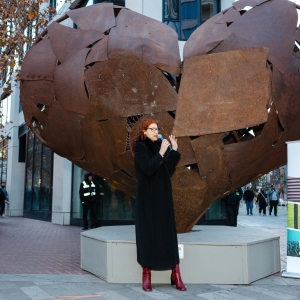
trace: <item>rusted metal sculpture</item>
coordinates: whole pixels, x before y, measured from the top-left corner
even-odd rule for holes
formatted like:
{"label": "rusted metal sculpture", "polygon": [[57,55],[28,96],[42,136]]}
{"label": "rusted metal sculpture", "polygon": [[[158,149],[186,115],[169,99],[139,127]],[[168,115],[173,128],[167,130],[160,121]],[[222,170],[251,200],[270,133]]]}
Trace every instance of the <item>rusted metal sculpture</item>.
{"label": "rusted metal sculpture", "polygon": [[[133,197],[135,196],[136,177],[130,145],[132,126],[142,118],[149,116],[156,119],[164,137],[172,133],[177,136],[182,159],[172,177],[175,212],[178,232],[188,232],[212,203],[223,195],[286,163],[286,142],[300,138],[300,103],[298,99],[300,92],[300,79],[299,75],[300,57],[299,47],[295,42],[300,42],[300,32],[297,28],[297,8],[294,3],[284,0],[240,0],[228,9],[212,17],[194,32],[184,47],[184,62],[182,70],[176,33],[170,28],[161,23],[127,9],[105,3],[67,12],[63,20],[69,17],[77,25],[77,29],[67,27],[58,22],[53,22],[37,40],[26,56],[21,70],[21,99],[26,123],[41,141],[59,155],[67,158],[79,167],[102,176]],[[245,11],[246,6],[254,7]]]}

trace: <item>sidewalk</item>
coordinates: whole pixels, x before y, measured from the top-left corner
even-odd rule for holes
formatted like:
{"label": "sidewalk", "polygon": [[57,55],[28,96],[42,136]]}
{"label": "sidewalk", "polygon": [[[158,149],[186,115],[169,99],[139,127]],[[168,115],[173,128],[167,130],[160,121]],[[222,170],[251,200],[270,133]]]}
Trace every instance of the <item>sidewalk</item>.
{"label": "sidewalk", "polygon": [[[153,291],[149,293],[143,291],[140,284],[109,284],[98,278],[80,269],[80,238],[81,228],[70,226],[62,226],[40,221],[16,217],[1,217],[0,222],[0,300],[33,300],[110,299],[116,300],[139,299],[183,299],[187,300],[198,299],[218,300],[225,299],[250,300],[300,299],[300,279],[283,278],[278,273],[248,285],[187,285],[187,292],[180,292],[170,285],[153,285]],[[273,233],[281,236],[281,254],[282,270],[286,265],[286,207],[278,207],[278,216],[259,216],[258,211],[255,207],[253,216],[246,216],[246,210],[245,205],[239,209],[238,226],[255,228]]]}

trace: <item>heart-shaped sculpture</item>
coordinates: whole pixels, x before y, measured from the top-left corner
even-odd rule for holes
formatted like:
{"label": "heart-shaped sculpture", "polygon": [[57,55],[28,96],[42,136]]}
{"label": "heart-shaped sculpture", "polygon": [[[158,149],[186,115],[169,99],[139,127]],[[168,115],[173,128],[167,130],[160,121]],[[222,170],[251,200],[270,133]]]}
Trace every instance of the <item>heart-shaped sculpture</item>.
{"label": "heart-shaped sculpture", "polygon": [[[284,0],[242,0],[234,3],[232,7],[214,16],[198,28],[185,44],[183,68],[180,60],[177,35],[173,29],[157,21],[124,8],[104,3],[70,11],[60,20],[49,25],[46,31],[40,35],[24,59],[21,72],[21,99],[26,123],[41,141],[59,155],[67,158],[79,167],[104,177],[130,196],[135,197],[136,175],[130,145],[133,126],[143,118],[150,116],[156,120],[163,136],[173,134],[178,137],[179,149],[182,155],[172,179],[177,232],[188,232],[215,200],[277,167],[286,164],[286,141],[299,139],[300,107],[298,98],[300,86],[299,69],[299,47],[294,41],[300,42],[300,30],[297,31],[297,9],[294,3]],[[77,29],[62,25],[65,19],[75,22]],[[254,8],[245,11],[246,5]]]}

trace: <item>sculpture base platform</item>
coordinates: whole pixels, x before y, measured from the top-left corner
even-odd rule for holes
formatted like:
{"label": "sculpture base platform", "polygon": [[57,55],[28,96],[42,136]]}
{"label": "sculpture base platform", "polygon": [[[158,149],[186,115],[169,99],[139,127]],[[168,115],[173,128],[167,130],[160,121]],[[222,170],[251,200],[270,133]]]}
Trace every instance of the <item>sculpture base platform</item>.
{"label": "sculpture base platform", "polygon": [[[180,246],[180,265],[182,278],[185,284],[247,284],[280,271],[280,247],[279,236],[275,236],[257,229],[251,229],[239,227],[215,226],[195,226],[192,232],[178,235],[178,242]],[[141,283],[142,268],[136,260],[135,227],[131,226],[111,226],[98,228],[81,233],[81,268],[101,278],[110,283]],[[152,271],[152,283],[163,283],[170,284],[170,271]]]}

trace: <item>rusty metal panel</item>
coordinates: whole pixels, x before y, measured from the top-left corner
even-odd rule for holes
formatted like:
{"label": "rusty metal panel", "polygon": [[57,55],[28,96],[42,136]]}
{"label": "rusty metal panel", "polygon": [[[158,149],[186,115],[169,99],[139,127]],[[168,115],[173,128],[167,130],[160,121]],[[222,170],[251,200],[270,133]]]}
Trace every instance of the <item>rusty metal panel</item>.
{"label": "rusty metal panel", "polygon": [[54,86],[55,96],[61,105],[65,110],[77,113],[87,114],[89,110],[89,101],[88,96],[85,89],[84,80],[84,71],[85,61],[87,54],[90,49],[82,49],[74,55],[66,62],[57,66],[55,72],[54,82]]}
{"label": "rusty metal panel", "polygon": [[224,40],[215,48],[210,52],[212,53],[217,53],[235,50],[252,47],[250,42],[243,39],[234,34],[232,34],[229,36]]}
{"label": "rusty metal panel", "polygon": [[154,67],[141,61],[135,59],[130,56],[125,58],[117,58],[108,60],[104,62],[96,63],[85,72],[85,80],[90,99],[91,111],[96,119],[100,120],[115,117],[125,117],[129,116],[153,113],[164,111],[171,111],[176,109],[177,98],[177,94],[162,73]]}
{"label": "rusty metal panel", "polygon": [[[189,57],[194,56],[204,55],[218,45],[222,41],[228,37],[232,33],[228,29],[226,23],[220,24],[216,24],[224,17],[222,12],[214,16],[209,19],[204,23],[196,30],[192,34],[185,44],[183,51],[183,58],[184,60]],[[213,30],[210,29],[213,28]]]}
{"label": "rusty metal panel", "polygon": [[99,31],[103,33],[116,25],[114,11],[112,3],[99,3],[101,4],[96,4],[79,9],[72,10],[66,13],[74,22],[80,29],[85,30],[95,30]]}
{"label": "rusty metal panel", "polygon": [[216,199],[226,191],[229,185],[229,172],[227,167],[223,158],[223,153],[224,145],[222,141],[222,136],[225,134],[219,133],[217,134],[213,134],[201,136],[197,138],[192,140],[191,144],[195,153],[196,158],[198,164],[199,172],[201,179],[206,181],[209,186],[211,190],[211,193],[214,197]]}
{"label": "rusty metal panel", "polygon": [[241,15],[234,7],[230,7],[226,12],[224,12],[223,16],[216,21],[216,24],[228,23],[232,23],[233,22],[241,16]]}
{"label": "rusty metal panel", "polygon": [[63,157],[67,157],[68,159],[73,160],[80,159],[84,157],[85,153],[81,143],[81,129],[80,122],[83,116],[73,113],[67,111],[62,108],[58,101],[53,101],[51,108],[46,108],[43,112],[47,118],[47,122],[43,128],[43,130],[41,133],[42,137],[46,140],[48,145],[54,152]]}
{"label": "rusty metal panel", "polygon": [[291,58],[288,70],[282,75],[280,73],[275,67],[273,68],[272,91],[272,98],[278,111],[278,116],[280,121],[282,125],[285,129],[290,131],[296,130],[294,125],[295,121],[299,118],[299,111],[298,113],[299,101],[300,88],[299,79],[299,68],[298,63],[300,62],[295,53]]}
{"label": "rusty metal panel", "polygon": [[[91,172],[100,175],[105,178],[110,174],[111,174],[119,169],[113,165],[111,158],[113,153],[120,153],[124,151],[123,146],[119,147],[112,146],[111,140],[113,137],[120,138],[119,136],[115,136],[115,130],[108,130],[109,126],[112,122],[109,122],[108,126],[103,129],[99,126],[99,122],[89,116],[85,116],[81,121],[80,125],[81,127],[81,139],[79,141],[82,146],[84,150],[84,159],[81,160],[85,161],[88,165]],[[117,122],[116,126],[120,126],[120,133],[125,131],[121,129],[123,124]],[[124,133],[124,141],[126,136]],[[113,150],[117,150],[116,152]]]}
{"label": "rusty metal panel", "polygon": [[136,187],[137,183],[136,180],[130,177],[121,171],[116,171],[118,172],[113,173],[110,177],[114,186],[118,189],[124,192],[128,195],[133,198],[135,198],[136,194]]}
{"label": "rusty metal panel", "polygon": [[[281,0],[276,1],[269,1],[259,5],[259,9],[251,9],[240,18],[235,21],[228,27],[229,31],[250,42],[252,46],[263,46],[269,48],[269,59],[282,74],[288,66],[293,51],[296,35],[296,31],[298,15],[293,2]],[[281,43],[277,43],[280,39]]]}
{"label": "rusty metal panel", "polygon": [[178,38],[177,34],[174,30],[158,21],[132,11],[124,9],[122,9],[117,18],[117,26],[111,29],[108,40],[108,56],[110,59],[120,56],[120,55],[133,56],[142,60],[147,63],[151,64],[160,69],[168,72],[179,77],[180,71],[180,63],[181,63],[178,44]]}
{"label": "rusty metal panel", "polygon": [[50,44],[50,40],[45,38],[34,46],[27,52],[22,64],[20,75],[20,80],[47,80],[54,81],[54,72],[57,60],[53,51]]}
{"label": "rusty metal panel", "polygon": [[299,45],[300,43],[300,30],[298,26],[296,34],[296,40],[298,43]]}
{"label": "rusty metal panel", "polygon": [[178,163],[177,167],[189,165],[194,164],[198,163],[197,162],[195,155],[195,153],[192,147],[191,140],[189,137],[179,137],[177,138],[178,146],[178,151],[179,151],[181,155],[179,163]]}
{"label": "rusty metal panel", "polygon": [[185,167],[177,167],[171,179],[172,185],[174,206],[176,223],[177,231],[178,233],[189,232],[195,224],[205,212],[209,205],[209,203],[213,203],[213,197],[211,193],[211,190],[207,184],[207,182],[200,177],[199,174]]}
{"label": "rusty metal panel", "polygon": [[111,158],[114,155],[119,154],[125,152],[126,148],[127,128],[127,123],[125,118],[114,118],[116,119],[111,119],[106,121],[98,122],[98,129],[102,132],[103,140],[99,141],[98,141],[102,146],[105,145]]}
{"label": "rusty metal panel", "polygon": [[136,179],[136,171],[134,161],[134,157],[131,151],[126,151],[126,152],[112,156],[112,162],[118,166],[121,169],[128,173],[132,178]]}
{"label": "rusty metal panel", "polygon": [[269,0],[241,0],[239,1],[233,2],[233,4],[232,4],[235,9],[239,11],[244,9],[247,6],[254,7],[263,3]]}
{"label": "rusty metal panel", "polygon": [[224,158],[230,173],[230,177],[233,185],[236,186],[238,181],[240,182],[241,177],[247,177],[247,181],[249,177],[255,178],[259,174],[264,174],[261,165],[261,161],[264,160],[268,161],[269,168],[273,168],[274,162],[272,153],[276,147],[276,141],[281,138],[282,133],[278,125],[278,119],[275,107],[273,105],[269,114],[267,123],[265,125],[261,135],[253,139],[243,142],[226,145],[224,147]]}
{"label": "rusty metal panel", "polygon": [[105,35],[98,31],[94,30],[81,30],[75,29],[62,25],[61,25],[56,22],[52,22],[47,28],[48,33],[49,35],[52,48],[57,58],[60,63],[64,63],[65,62],[79,51],[83,49],[97,41],[105,37]]}
{"label": "rusty metal panel", "polygon": [[266,64],[268,53],[267,49],[262,47],[258,47],[196,57],[191,57],[185,60],[178,101],[176,117],[173,130],[174,136],[194,136],[229,131],[254,126],[266,122],[267,118],[267,114],[266,105],[271,95],[271,79]]}
{"label": "rusty metal panel", "polygon": [[96,62],[100,61],[104,61],[108,59],[107,50],[108,44],[107,46],[108,40],[108,36],[106,36],[98,42],[92,47],[90,52],[89,52],[87,57],[86,60],[86,65]]}
{"label": "rusty metal panel", "polygon": [[21,88],[22,99],[25,99],[21,102],[29,102],[33,101],[36,105],[40,104],[42,105],[51,106],[54,99],[54,88],[53,83],[54,82],[45,80],[33,81],[29,81],[27,80],[22,83]]}

